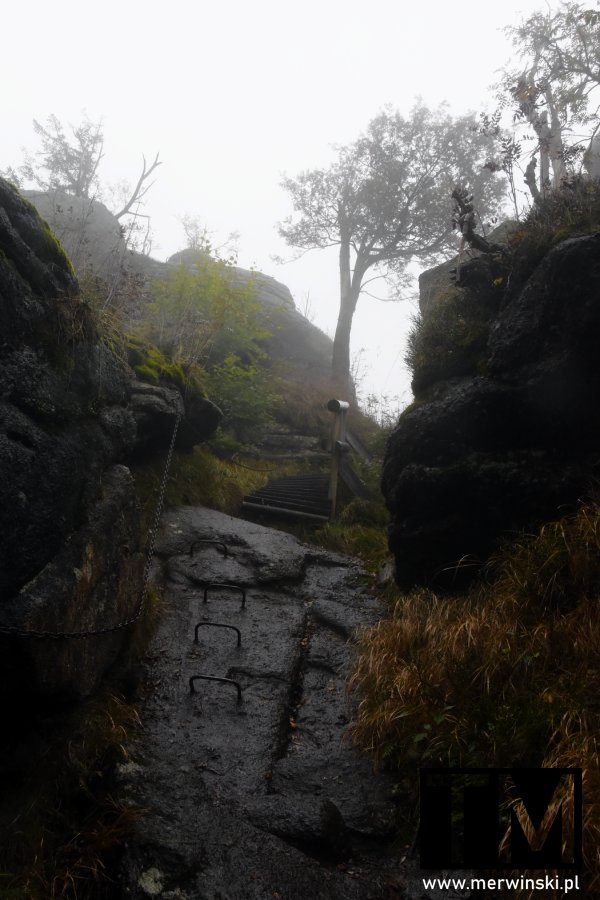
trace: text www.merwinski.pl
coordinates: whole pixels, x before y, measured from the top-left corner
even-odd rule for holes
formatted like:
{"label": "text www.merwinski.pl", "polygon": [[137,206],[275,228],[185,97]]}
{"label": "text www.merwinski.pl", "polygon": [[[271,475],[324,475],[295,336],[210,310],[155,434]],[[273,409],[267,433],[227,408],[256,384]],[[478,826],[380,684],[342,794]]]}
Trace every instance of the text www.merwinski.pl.
{"label": "text www.merwinski.pl", "polygon": [[571,877],[548,876],[533,878],[522,876],[514,878],[505,877],[491,878],[479,878],[475,877],[467,879],[440,877],[422,879],[424,889],[453,890],[525,890],[529,889],[542,890],[559,890],[566,894],[572,891],[580,891],[579,878],[578,874]]}

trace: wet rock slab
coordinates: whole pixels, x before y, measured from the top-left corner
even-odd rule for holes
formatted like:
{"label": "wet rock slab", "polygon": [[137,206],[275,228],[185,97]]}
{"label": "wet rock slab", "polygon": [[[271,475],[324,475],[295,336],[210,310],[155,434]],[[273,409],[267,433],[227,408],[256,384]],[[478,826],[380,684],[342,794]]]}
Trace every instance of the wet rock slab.
{"label": "wet rock slab", "polygon": [[[368,759],[359,755],[344,736],[351,713],[344,683],[352,646],[348,639],[356,625],[373,621],[380,614],[375,600],[365,593],[355,561],[313,550],[286,534],[204,509],[183,508],[167,515],[157,546],[166,573],[165,612],[146,659],[146,687],[142,704],[143,736],[131,750],[131,762],[122,768],[122,790],[128,801],[146,810],[127,849],[123,873],[126,896],[141,900],[150,896],[194,900],[305,900],[372,900],[405,896],[397,855],[386,850],[397,825],[397,811],[390,797],[390,785],[373,773]],[[245,605],[238,590],[209,589],[204,603],[204,587],[212,581],[246,587]],[[189,678],[200,674],[229,679],[237,684],[199,680],[190,694]],[[241,647],[233,629],[202,625],[194,642],[194,626],[200,622],[233,626],[241,632]],[[225,542],[224,548],[204,540]]]}
{"label": "wet rock slab", "polygon": [[[169,558],[173,566],[201,582],[215,577],[224,580],[239,578],[239,584],[254,584],[272,581],[282,582],[299,581],[302,576],[308,549],[291,535],[200,507],[183,507],[166,516],[161,534],[157,542],[156,550],[159,555]],[[228,548],[227,556],[223,556],[222,543]]]}

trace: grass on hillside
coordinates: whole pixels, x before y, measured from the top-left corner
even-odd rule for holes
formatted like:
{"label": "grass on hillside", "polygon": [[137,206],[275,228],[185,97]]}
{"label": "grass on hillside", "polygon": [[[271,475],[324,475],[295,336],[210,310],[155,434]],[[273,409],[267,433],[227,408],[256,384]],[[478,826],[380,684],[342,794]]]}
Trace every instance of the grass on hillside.
{"label": "grass on hillside", "polygon": [[348,731],[357,745],[373,754],[376,764],[396,771],[400,782],[416,784],[416,768],[423,766],[504,767],[581,766],[584,780],[584,847],[587,891],[600,890],[600,776],[598,766],[600,735],[600,506],[588,503],[575,515],[547,524],[536,536],[526,536],[503,548],[489,564],[485,580],[463,595],[441,598],[424,589],[397,598],[389,616],[360,634],[354,671],[348,686],[358,694],[358,710]]}
{"label": "grass on hillside", "polygon": [[[238,514],[244,496],[265,484],[276,468],[256,460],[240,461],[225,460],[216,456],[206,444],[195,447],[192,453],[174,453],[166,486],[165,507],[175,507],[183,505],[201,505],[233,515]],[[142,528],[147,530],[152,522],[163,476],[165,460],[159,458],[132,466],[139,494],[143,501]]]}
{"label": "grass on hillside", "polygon": [[524,221],[523,227],[512,233],[509,243],[509,260],[518,284],[528,276],[551,247],[569,238],[594,233],[600,231],[600,181],[586,178],[577,178],[559,190],[550,191],[539,201],[534,204]]}

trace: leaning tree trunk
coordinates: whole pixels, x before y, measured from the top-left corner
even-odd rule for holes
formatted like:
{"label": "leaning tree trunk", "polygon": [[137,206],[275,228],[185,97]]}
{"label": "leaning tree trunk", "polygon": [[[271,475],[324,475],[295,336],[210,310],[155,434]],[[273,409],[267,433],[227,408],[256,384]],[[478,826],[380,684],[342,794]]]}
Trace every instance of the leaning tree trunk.
{"label": "leaning tree trunk", "polygon": [[345,399],[349,391],[353,393],[350,370],[350,340],[352,321],[356,305],[348,302],[340,307],[333,345],[332,370],[333,381],[337,390],[344,394],[340,399]]}

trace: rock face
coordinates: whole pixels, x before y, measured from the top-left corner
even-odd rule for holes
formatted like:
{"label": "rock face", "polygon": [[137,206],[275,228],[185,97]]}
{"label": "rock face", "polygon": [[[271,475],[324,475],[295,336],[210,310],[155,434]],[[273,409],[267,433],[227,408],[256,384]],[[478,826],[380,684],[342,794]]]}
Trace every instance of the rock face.
{"label": "rock face", "polygon": [[[3,537],[0,548],[0,672],[5,693],[85,695],[115,658],[124,632],[82,640],[45,641],[1,635],[8,629],[54,633],[103,629],[126,619],[138,604],[141,562],[137,507],[132,477],[122,464],[148,440],[140,425],[142,404],[132,402],[132,372],[99,338],[88,308],[77,299],[78,288],[71,264],[48,226],[11,185],[0,179],[0,385],[0,521]],[[167,444],[182,397],[176,392],[157,387],[162,403],[170,403],[170,428],[154,428],[154,448]],[[185,411],[183,440],[189,442],[202,426]],[[145,421],[150,430],[152,414],[145,411]]]}
{"label": "rock face", "polygon": [[265,343],[270,359],[280,364],[283,368],[285,377],[301,385],[324,386],[331,380],[332,340],[301,314],[296,308],[291,294],[288,288],[273,278],[260,273],[254,274],[242,269],[237,269],[241,282],[255,276],[257,298],[261,305],[265,319],[272,333]]}
{"label": "rock face", "polygon": [[[285,379],[300,385],[304,391],[306,385],[325,387],[329,383],[331,376],[332,340],[297,310],[292,296],[287,286],[265,274],[236,267],[234,283],[243,286],[252,280],[263,321],[272,334],[264,342],[270,361],[281,366]],[[179,265],[193,266],[202,252],[188,248],[169,257],[168,266]],[[325,389],[324,397],[329,398],[329,390]]]}
{"label": "rock face", "polygon": [[222,417],[222,413],[216,405],[206,398],[192,395],[182,398],[180,391],[164,386],[137,381],[132,383],[130,407],[134,418],[136,429],[136,453],[146,456],[162,447],[168,447],[178,416],[179,421],[175,447],[185,452],[191,452],[194,446],[206,440],[213,435]]}
{"label": "rock face", "polygon": [[71,195],[60,189],[48,191],[24,190],[23,195],[33,204],[44,219],[48,221],[74,265],[79,277],[89,272],[110,282],[119,273],[142,274],[151,269],[154,261],[144,255],[129,250],[118,219],[99,201]]}
{"label": "rock face", "polygon": [[[102,203],[84,198],[76,198],[61,191],[26,191],[25,195],[50,224],[72,260],[79,275],[90,273],[112,283],[116,279],[126,279],[121,284],[129,285],[128,303],[138,308],[133,311],[143,315],[143,286],[133,287],[127,279],[162,277],[173,267],[181,264],[193,266],[202,252],[188,249],[176,253],[163,263],[129,249],[118,221]],[[265,322],[273,334],[265,343],[270,359],[284,367],[286,376],[300,385],[324,385],[329,382],[331,373],[332,340],[298,312],[289,289],[283,284],[265,274],[235,267],[235,281],[244,285],[252,278]],[[325,389],[324,396],[328,399],[329,391]],[[132,299],[131,291],[139,296]]]}
{"label": "rock face", "polygon": [[[540,524],[561,515],[591,489],[600,461],[600,422],[596,412],[600,399],[600,369],[596,352],[600,335],[600,233],[566,240],[551,249],[519,290],[506,289],[496,313],[491,313],[487,343],[470,373],[450,374],[444,381],[420,383],[416,403],[402,417],[387,447],[382,486],[391,515],[390,546],[395,555],[398,582],[403,586],[426,582],[449,586],[475,570],[468,564],[486,557],[501,535]],[[470,267],[476,266],[481,277],[482,260],[466,264],[463,275],[468,283]],[[484,295],[488,297],[494,272],[490,269]]]}
{"label": "rock face", "polygon": [[[359,625],[375,622],[381,613],[380,602],[357,584],[360,569],[353,560],[303,545],[292,536],[205,509],[184,507],[165,515],[156,548],[166,574],[164,615],[150,646],[145,665],[146,685],[139,709],[144,728],[139,741],[128,748],[130,761],[121,767],[120,793],[125,803],[145,810],[128,839],[120,878],[128,896],[141,900],[154,890],[157,896],[254,900],[279,896],[288,900],[385,900],[406,872],[386,849],[395,833],[397,812],[386,776],[373,774],[371,763],[343,736],[352,711],[345,690],[345,674],[353,646],[347,641]],[[240,701],[234,685],[197,680],[191,694],[188,679],[201,673],[233,680],[240,686]],[[209,581],[237,586],[233,590],[210,589],[203,604],[203,588]],[[238,589],[247,590],[243,608]]]}

